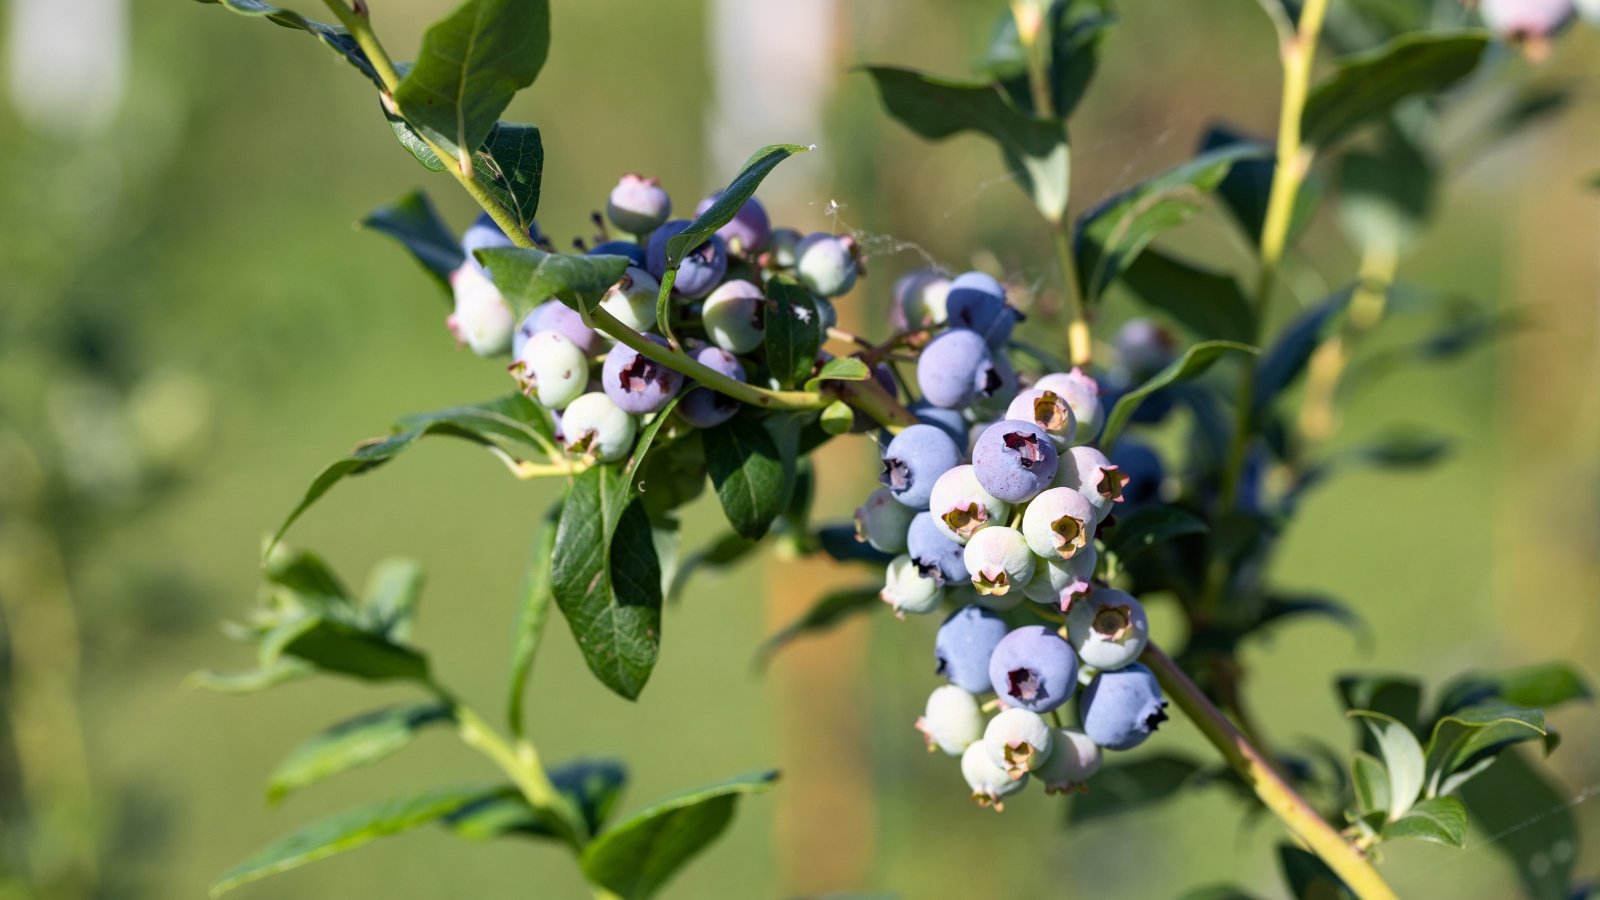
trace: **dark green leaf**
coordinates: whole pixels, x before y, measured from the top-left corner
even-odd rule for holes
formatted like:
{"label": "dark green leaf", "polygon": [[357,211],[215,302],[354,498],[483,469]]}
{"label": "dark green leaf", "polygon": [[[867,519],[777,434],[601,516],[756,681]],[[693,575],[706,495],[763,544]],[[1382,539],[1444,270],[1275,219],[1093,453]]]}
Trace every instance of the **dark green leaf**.
{"label": "dark green leaf", "polygon": [[493,128],[482,148],[475,153],[475,168],[488,189],[505,208],[513,214],[522,230],[528,231],[533,224],[539,205],[544,157],[539,128],[535,125],[498,122]]}
{"label": "dark green leaf", "polygon": [[885,565],[893,559],[892,555],[884,553],[859,540],[852,525],[823,526],[817,533],[818,546],[828,557],[841,562],[860,562],[875,566]]}
{"label": "dark green leaf", "polygon": [[1096,0],[1059,0],[1050,6],[1050,63],[1049,82],[1054,116],[1063,120],[1070,118],[1085,94],[1097,67],[1100,44],[1117,20]]}
{"label": "dark green leaf", "polygon": [[1183,535],[1205,533],[1208,529],[1203,521],[1181,508],[1163,505],[1142,507],[1125,517],[1119,516],[1115,526],[1102,537],[1107,549],[1124,564],[1144,551],[1158,544]]}
{"label": "dark green leaf", "polygon": [[1217,188],[1237,161],[1259,158],[1263,152],[1258,146],[1237,144],[1204,153],[1112,197],[1080,217],[1074,227],[1073,250],[1078,268],[1078,281],[1083,296],[1093,304],[1111,283],[1127,269],[1157,234],[1188,221],[1200,208],[1200,197]]}
{"label": "dark green leaf", "polygon": [[768,791],[779,775],[773,771],[740,776],[668,798],[632,816],[599,835],[582,853],[580,864],[586,878],[627,900],[651,896],[689,861],[717,838],[731,821],[739,795]]}
{"label": "dark green leaf", "polygon": [[804,288],[790,278],[778,277],[771,280],[766,288],[771,304],[765,316],[764,345],[769,368],[784,388],[789,388],[806,379],[811,371],[824,338],[825,326],[814,297]]}
{"label": "dark green leaf", "polygon": [[511,395],[474,406],[457,407],[403,418],[397,423],[399,431],[386,437],[363,442],[347,457],[331,464],[318,474],[297,506],[292,510],[268,544],[269,551],[303,513],[337,483],[345,478],[366,473],[387,463],[424,436],[442,435],[460,438],[485,446],[514,460],[544,460],[553,446],[553,426],[546,411],[520,393]]}
{"label": "dark green leaf", "polygon": [[1356,900],[1355,896],[1323,861],[1315,855],[1298,847],[1283,843],[1278,848],[1280,867],[1293,897],[1299,900]]}
{"label": "dark green leaf", "polygon": [[1514,705],[1546,709],[1572,700],[1592,699],[1593,693],[1583,676],[1569,664],[1556,662],[1541,664],[1494,673],[1469,673],[1454,680],[1443,689],[1439,704],[1439,715],[1448,715],[1470,705],[1497,699]]}
{"label": "dark green leaf", "polygon": [[1463,846],[1467,827],[1467,810],[1459,799],[1452,797],[1437,797],[1423,800],[1411,807],[1403,816],[1387,825],[1382,832],[1384,840],[1419,839],[1458,848]]}
{"label": "dark green leaf", "polygon": [[345,675],[369,681],[408,680],[423,682],[429,680],[427,658],[412,648],[392,642],[380,635],[365,631],[351,624],[318,616],[308,616],[274,634],[267,657],[273,660],[279,655],[297,658],[324,672]]}
{"label": "dark green leaf", "polygon": [[1461,789],[1471,817],[1485,833],[1494,836],[1487,844],[1514,866],[1528,896],[1534,900],[1576,900],[1581,894],[1573,892],[1573,877],[1578,860],[1579,830],[1574,808],[1579,798],[1539,771],[1522,751],[1512,750],[1504,753],[1492,767]]}
{"label": "dark green leaf", "polygon": [[1434,205],[1437,168],[1419,145],[1392,123],[1381,131],[1382,139],[1369,148],[1347,152],[1339,159],[1338,180],[1341,219],[1353,244],[1362,248],[1380,248],[1380,252],[1389,252],[1409,246],[1424,227]]}
{"label": "dark green leaf", "polygon": [[515,93],[533,82],[546,60],[549,41],[549,12],[547,0],[468,0],[426,31],[419,55],[393,95],[402,115],[423,134],[452,148],[476,148],[481,146]]}
{"label": "dark green leaf", "polygon": [[449,706],[438,702],[414,702],[373,711],[342,722],[301,744],[282,762],[269,778],[268,800],[276,801],[294,791],[348,770],[377,762],[405,748],[420,730],[429,725],[449,721],[453,715]]}
{"label": "dark green leaf", "polygon": [[320,609],[351,609],[353,605],[349,591],[323,558],[312,551],[295,548],[276,546],[269,551],[263,561],[262,575],[267,582],[286,588],[301,596],[328,601],[315,606]]}
{"label": "dark green leaf", "polygon": [[655,413],[655,418],[641,430],[635,442],[634,448],[624,467],[626,483],[637,486],[639,473],[645,459],[660,433],[672,419],[672,414],[683,394],[679,394],[670,399],[667,404]]}
{"label": "dark green leaf", "polygon": [[1258,628],[1286,618],[1305,616],[1319,616],[1330,619],[1344,626],[1361,638],[1370,639],[1370,631],[1365,621],[1350,607],[1329,598],[1308,594],[1294,594],[1274,593],[1266,596],[1258,618]]}
{"label": "dark green leaf", "polygon": [[[1349,675],[1339,678],[1337,685],[1342,704],[1347,711],[1369,710],[1381,713],[1400,722],[1413,732],[1418,731],[1420,719],[1421,686],[1413,680],[1395,676],[1373,675]],[[1377,753],[1376,743],[1368,740],[1365,749],[1371,753]],[[1358,724],[1358,732],[1367,736],[1367,730]]]}
{"label": "dark green leaf", "polygon": [[1058,223],[1065,214],[1068,198],[1069,151],[1064,128],[1059,120],[1035,117],[1010,104],[996,85],[954,81],[895,67],[868,67],[864,69],[874,78],[884,105],[891,115],[925,139],[941,140],[965,131],[976,131],[993,139],[1000,147],[1008,165],[1046,219]]}
{"label": "dark green leaf", "polygon": [[1139,386],[1130,390],[1120,398],[1107,417],[1104,429],[1099,441],[1101,447],[1113,447],[1122,429],[1145,398],[1159,389],[1175,383],[1191,380],[1202,374],[1223,355],[1230,352],[1253,354],[1259,353],[1258,349],[1250,345],[1228,341],[1207,341],[1191,345],[1180,358]]}
{"label": "dark green leaf", "polygon": [[518,320],[535,306],[553,297],[581,312],[592,312],[606,290],[620,279],[631,262],[625,257],[604,255],[595,256],[546,252],[538,249],[499,248],[479,251],[477,256],[489,269],[497,286],[511,305]]}
{"label": "dark green leaf", "polygon": [[820,367],[816,376],[806,382],[805,389],[809,391],[818,390],[823,383],[829,381],[867,381],[871,376],[871,371],[863,360],[853,357],[830,359]]}
{"label": "dark green leaf", "polygon": [[1306,143],[1326,148],[1363,125],[1385,117],[1401,101],[1412,96],[1433,94],[1448,89],[1475,69],[1488,43],[1488,34],[1478,31],[1409,33],[1371,51],[1340,60],[1337,70],[1311,92],[1302,115],[1302,135]]}
{"label": "dark green leaf", "polygon": [[566,496],[557,530],[552,577],[553,593],[592,672],[613,691],[628,699],[636,699],[648,679],[659,652],[661,624],[661,580],[648,517],[623,473],[613,466],[593,466],[578,476]]}
{"label": "dark green leaf", "polygon": [[403,641],[409,638],[415,612],[425,580],[424,571],[416,561],[400,558],[382,560],[370,571],[361,606],[363,623],[392,640]]}
{"label": "dark green leaf", "polygon": [[1256,329],[1250,303],[1234,277],[1201,268],[1152,248],[1145,248],[1122,275],[1123,283],[1146,304],[1170,316],[1202,340],[1212,339],[1250,342]]}
{"label": "dark green leaf", "polygon": [[731,221],[743,206],[753,195],[764,179],[778,164],[796,154],[809,151],[811,147],[792,144],[774,144],[757,150],[745,163],[729,185],[716,193],[716,198],[707,209],[692,220],[689,226],[666,242],[666,256],[668,265],[675,268],[685,255],[702,244],[721,227]]}
{"label": "dark green leaf", "polygon": [[[606,759],[584,759],[560,765],[548,770],[552,784],[582,816],[589,835],[598,833],[614,808],[627,781],[626,768],[618,761]],[[445,819],[456,835],[469,840],[484,841],[511,834],[539,837],[560,838],[515,787],[507,786],[456,812]]]}
{"label": "dark green leaf", "polygon": [[1188,758],[1170,754],[1158,754],[1129,762],[1107,762],[1096,774],[1088,791],[1073,798],[1068,816],[1069,823],[1076,824],[1160,803],[1175,797],[1195,780],[1202,770],[1201,766]]}
{"label": "dark green leaf", "polygon": [[823,596],[800,618],[784,627],[764,641],[756,651],[755,664],[757,668],[764,668],[778,651],[794,640],[805,635],[829,630],[851,615],[873,609],[881,605],[878,585],[866,585],[859,587],[834,591]]}
{"label": "dark green leaf", "polygon": [[1542,711],[1496,701],[1488,701],[1457,710],[1439,719],[1434,725],[1427,749],[1427,759],[1430,776],[1430,792],[1439,793],[1446,778],[1483,760],[1493,758],[1513,744],[1537,739],[1543,741],[1546,751],[1550,750],[1552,738],[1547,730]]}
{"label": "dark green leaf", "polygon": [[[417,160],[422,166],[430,171],[439,172],[445,171],[445,165],[423,137],[402,118],[385,107],[383,112],[400,145]],[[481,159],[475,159],[475,170],[481,165]]]}
{"label": "dark green leaf", "polygon": [[376,839],[401,833],[442,818],[482,798],[486,792],[482,787],[440,789],[392,799],[370,806],[336,815],[301,829],[270,845],[253,857],[224,873],[210,887],[211,896],[216,897],[241,885],[359,847]]}
{"label": "dark green leaf", "polygon": [[702,433],[706,465],[727,519],[737,533],[751,540],[758,540],[766,534],[775,518],[783,511],[787,499],[785,465],[776,442],[756,414],[743,410],[725,423]]}
{"label": "dark green leaf", "polygon": [[281,659],[272,664],[255,670],[236,673],[221,673],[205,670],[195,672],[186,678],[186,683],[196,687],[223,694],[245,694],[259,692],[312,674],[314,669],[296,660]]}
{"label": "dark green leaf", "polygon": [[258,0],[198,0],[203,3],[218,3],[230,11],[251,17],[262,17],[282,27],[304,31],[314,36],[368,78],[381,90],[383,86],[379,77],[365,54],[344,28],[312,20],[295,12]]}
{"label": "dark green leaf", "polygon": [[545,626],[553,597],[552,582],[557,525],[560,509],[558,504],[547,512],[537,532],[524,578],[523,592],[513,632],[512,660],[507,703],[507,716],[510,730],[516,737],[524,734],[524,698],[529,676]]}
{"label": "dark green leaf", "polygon": [[1357,751],[1351,761],[1352,783],[1355,796],[1355,810],[1359,817],[1371,813],[1378,813],[1386,816],[1391,802],[1391,797],[1387,770],[1377,758],[1365,752]]}
{"label": "dark green leaf", "polygon": [[1350,300],[1351,291],[1344,288],[1305,311],[1282,330],[1277,339],[1261,358],[1255,369],[1256,386],[1253,397],[1252,415],[1258,418],[1273,404],[1281,393],[1299,377],[1306,367],[1315,349],[1323,340]]}
{"label": "dark green leaf", "polygon": [[450,294],[450,274],[465,261],[459,244],[424,193],[413,190],[394,203],[377,209],[361,221],[363,226],[387,235],[400,242],[444,290],[447,298]]}
{"label": "dark green leaf", "polygon": [[[1201,139],[1201,152],[1215,151],[1231,146],[1255,147],[1257,157],[1238,160],[1216,188],[1217,195],[1252,245],[1258,244],[1262,233],[1276,167],[1275,157],[1270,147],[1263,142],[1254,140],[1223,125],[1212,125]],[[1297,235],[1310,223],[1321,195],[1321,183],[1309,172],[1297,195],[1290,223],[1288,243],[1292,246]]]}

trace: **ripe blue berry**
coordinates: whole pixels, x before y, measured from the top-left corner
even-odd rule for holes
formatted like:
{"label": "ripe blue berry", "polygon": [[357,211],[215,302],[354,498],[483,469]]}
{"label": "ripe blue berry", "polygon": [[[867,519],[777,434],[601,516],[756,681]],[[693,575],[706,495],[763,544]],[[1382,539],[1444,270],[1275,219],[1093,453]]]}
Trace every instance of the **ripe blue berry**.
{"label": "ripe blue berry", "polygon": [[1012,512],[1010,506],[989,494],[978,482],[971,465],[959,465],[942,474],[935,483],[930,497],[929,510],[942,531],[953,540],[964,544],[980,529],[993,524],[1003,524]]}
{"label": "ripe blue berry", "polygon": [[959,756],[982,737],[984,724],[979,703],[974,695],[954,685],[940,685],[929,695],[923,715],[916,720],[916,728],[923,734],[930,752],[937,749],[951,756]]}
{"label": "ripe blue berry", "polygon": [[893,290],[893,301],[889,314],[891,327],[896,331],[927,328],[945,322],[947,312],[947,298],[951,285],[950,280],[932,268],[915,269],[900,277],[895,283]]}
{"label": "ripe blue berry", "polygon": [[1002,387],[1002,374],[995,370],[989,347],[980,334],[966,329],[952,329],[937,336],[923,349],[917,364],[917,382],[924,399],[936,406],[948,408],[968,407],[982,393],[991,394]]}
{"label": "ripe blue berry", "polygon": [[1057,471],[1058,461],[1056,448],[1045,431],[1034,423],[1018,420],[1003,420],[988,427],[975,444],[972,457],[977,478],[986,490],[999,499],[1013,503],[1027,502],[1049,486]]}
{"label": "ripe blue berry", "polygon": [[1069,372],[1048,374],[1042,377],[1032,386],[1037,389],[1052,391],[1064,399],[1072,409],[1077,427],[1073,443],[1087,443],[1097,436],[1103,424],[1104,415],[1097,382],[1079,369],[1075,368]]}
{"label": "ripe blue berry", "polygon": [[884,553],[897,554],[907,552],[907,537],[910,524],[917,513],[896,500],[888,489],[880,487],[872,492],[854,514],[855,531],[857,539]]}
{"label": "ripe blue berry", "polygon": [[999,349],[991,354],[990,367],[976,393],[970,410],[976,415],[990,419],[1007,418],[1004,413],[1017,394],[1020,384],[1017,373],[1008,356]]}
{"label": "ripe blue berry", "polygon": [[627,233],[641,235],[648,233],[666,221],[671,211],[670,197],[657,180],[630,173],[624,175],[610,193],[606,207],[607,218],[618,228]]}
{"label": "ripe blue berry", "polygon": [[937,575],[925,575],[909,555],[902,554],[890,562],[886,569],[885,587],[880,591],[879,597],[893,609],[897,617],[903,618],[906,613],[919,615],[933,612],[938,608],[943,596],[942,584],[943,579]]}
{"label": "ripe blue berry", "polygon": [[1068,561],[1041,559],[1035,570],[1034,578],[1026,587],[1025,594],[1028,599],[1045,606],[1058,609],[1064,613],[1073,609],[1078,602],[1092,593],[1091,581],[1097,564],[1097,551],[1092,543],[1078,552]]}
{"label": "ripe blue berry", "polygon": [[[716,232],[727,244],[730,254],[741,257],[750,257],[760,252],[766,245],[771,233],[769,217],[763,205],[753,197],[746,201],[733,218]],[[719,194],[714,194],[702,200],[696,209],[696,216],[704,214],[718,198]]]}
{"label": "ripe blue berry", "polygon": [[470,265],[463,265],[452,273],[450,280],[454,296],[454,311],[447,319],[447,326],[460,345],[468,346],[477,356],[490,356],[504,353],[511,348],[515,322],[510,306],[485,272]]}
{"label": "ripe blue berry", "polygon": [[917,510],[927,509],[933,486],[940,476],[960,463],[961,452],[945,433],[932,426],[918,424],[907,427],[891,441],[882,456],[883,467],[880,480],[902,504]]}
{"label": "ripe blue berry", "polygon": [[1160,487],[1164,478],[1164,468],[1159,456],[1149,445],[1129,438],[1121,438],[1109,455],[1110,461],[1126,479],[1123,489],[1123,497],[1127,509],[1131,510],[1157,502],[1160,494]]}
{"label": "ripe blue berry", "polygon": [[837,297],[849,292],[854,285],[859,272],[856,244],[850,236],[836,236],[824,233],[813,233],[805,237],[796,248],[796,271],[799,281],[812,292],[823,298]]}
{"label": "ripe blue berry", "polygon": [[992,612],[971,605],[955,610],[941,625],[935,640],[936,673],[951,683],[973,694],[990,692],[989,660],[996,647],[1006,635],[1007,627],[1003,619]]}
{"label": "ripe blue berry", "polygon": [[624,324],[636,331],[648,331],[655,327],[657,320],[656,304],[659,286],[655,279],[644,269],[630,266],[620,280],[606,291],[599,305]]}
{"label": "ripe blue berry", "polygon": [[618,406],[603,392],[591,392],[580,396],[569,404],[562,414],[559,438],[569,455],[602,463],[618,461],[626,457],[632,448],[637,429],[637,419]]}
{"label": "ripe blue berry", "polygon": [[1030,421],[1042,428],[1050,437],[1057,447],[1063,449],[1071,445],[1076,431],[1076,420],[1066,400],[1052,391],[1034,388],[1020,392],[1006,409],[1004,418]]}
{"label": "ripe blue berry", "polygon": [[581,315],[557,300],[549,300],[535,307],[524,317],[513,338],[513,355],[520,355],[522,344],[535,333],[543,331],[556,331],[569,339],[586,355],[593,356],[603,352],[607,345],[604,337],[584,324]]}
{"label": "ripe blue berry", "polygon": [[[727,245],[720,236],[713,234],[705,242],[687,252],[679,264],[673,288],[675,295],[689,299],[698,299],[711,292],[727,273]],[[648,272],[659,282],[670,266],[667,257],[667,242],[687,228],[692,223],[681,219],[667,222],[652,232],[647,249]]]}
{"label": "ripe blue berry", "polygon": [[1078,660],[1069,643],[1049,628],[1033,624],[1011,631],[996,646],[989,661],[988,670],[992,688],[1005,704],[1038,713],[1048,712],[1065,704],[1077,687]]}
{"label": "ripe blue berry", "polygon": [[920,570],[931,578],[936,573],[946,587],[969,584],[969,576],[964,561],[964,548],[945,534],[938,526],[931,514],[927,512],[919,512],[913,518],[906,535],[906,550]]}
{"label": "ripe blue berry", "polygon": [[936,406],[925,400],[920,400],[907,407],[920,422],[937,428],[946,433],[959,448],[968,446],[970,442],[968,434],[969,426],[960,410]]}
{"label": "ripe blue berry", "polygon": [[702,324],[709,338],[720,347],[734,353],[747,353],[760,346],[764,339],[764,297],[760,287],[746,280],[730,280],[715,289],[705,301],[702,308]]}
{"label": "ripe blue berry", "polygon": [[1046,490],[1033,499],[1025,510],[1022,525],[1022,533],[1032,551],[1044,559],[1063,560],[1069,559],[1093,544],[1096,519],[1095,511],[1086,498],[1071,488],[1057,487]]}
{"label": "ripe blue berry", "polygon": [[[604,391],[618,407],[629,413],[642,414],[656,412],[665,407],[683,384],[683,376],[676,371],[651,359],[624,345],[618,344],[610,351],[603,366],[601,382]],[[646,335],[649,340],[664,346],[667,341],[655,335]]]}
{"label": "ripe blue berry", "polygon": [[589,373],[589,360],[574,343],[558,332],[546,331],[535,334],[527,341],[509,368],[523,393],[548,409],[562,409],[586,391]]}
{"label": "ripe blue berry", "polygon": [[478,250],[513,247],[513,242],[486,211],[480,214],[462,235],[461,248],[467,263],[481,274],[488,275],[488,271],[477,258],[475,254]]}
{"label": "ripe blue berry", "polygon": [[1074,604],[1067,616],[1069,640],[1083,662],[1103,671],[1120,669],[1134,662],[1143,651],[1149,640],[1149,626],[1145,610],[1135,598],[1123,591],[1110,588],[1098,588],[1082,602]]}
{"label": "ripe blue berry", "polygon": [[967,272],[951,280],[946,303],[947,319],[953,327],[969,329],[981,335],[993,349],[1003,347],[1009,339],[1020,314],[1006,303],[1004,287],[993,277],[981,272]]}
{"label": "ripe blue berry", "polygon": [[1081,789],[1088,780],[1098,771],[1102,758],[1101,749],[1086,734],[1068,729],[1056,729],[1051,736],[1051,752],[1042,765],[1034,769],[1033,774],[1043,785],[1047,794],[1062,794]]}
{"label": "ripe blue berry", "polygon": [[[691,386],[678,405],[677,411],[691,426],[702,429],[711,428],[723,423],[735,415],[740,404],[733,398],[708,388]],[[745,369],[737,358],[725,350],[715,347],[705,347],[695,354],[695,360],[721,374],[740,382],[747,381]]]}
{"label": "ripe blue berry", "polygon": [[992,806],[997,812],[1002,811],[1004,798],[1023,789],[1029,780],[1026,774],[1014,780],[1007,772],[992,761],[982,743],[978,742],[967,747],[961,758],[961,768],[963,776],[971,790],[972,799],[982,807]]}
{"label": "ripe blue berry", "polygon": [[963,561],[975,589],[982,596],[1003,596],[1014,591],[1019,597],[1034,575],[1036,561],[1021,533],[1015,529],[1001,525],[979,529],[965,544]]}
{"label": "ripe blue berry", "polygon": [[1019,779],[1041,766],[1052,753],[1052,735],[1050,727],[1038,713],[1019,708],[1008,708],[996,715],[988,724],[983,734],[982,745],[991,762],[1002,769],[1013,780]]}
{"label": "ripe blue berry", "polygon": [[1072,488],[1082,494],[1095,510],[1097,524],[1106,518],[1118,503],[1123,502],[1123,490],[1127,482],[1127,476],[1100,451],[1088,446],[1072,447],[1061,462],[1054,485]]}
{"label": "ripe blue berry", "polygon": [[644,247],[632,241],[609,241],[599,244],[587,251],[587,255],[594,256],[607,255],[622,256],[628,259],[633,267],[646,268],[646,252]]}
{"label": "ripe blue berry", "polygon": [[1085,732],[1100,747],[1113,750],[1129,750],[1142,743],[1168,718],[1165,710],[1167,705],[1155,676],[1143,665],[1135,663],[1119,670],[1099,672],[1086,688],[1081,705],[1081,716]]}

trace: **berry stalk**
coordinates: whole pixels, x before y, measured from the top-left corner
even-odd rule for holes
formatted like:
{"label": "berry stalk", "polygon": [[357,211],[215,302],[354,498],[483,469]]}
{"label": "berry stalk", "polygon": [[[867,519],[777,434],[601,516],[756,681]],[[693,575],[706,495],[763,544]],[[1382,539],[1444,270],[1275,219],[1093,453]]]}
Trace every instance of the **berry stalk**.
{"label": "berry stalk", "polygon": [[1147,645],[1140,659],[1156,676],[1163,690],[1214,746],[1244,782],[1250,786],[1264,806],[1282,821],[1285,827],[1330,867],[1361,900],[1397,900],[1397,896],[1366,856],[1350,843],[1278,774],[1261,752],[1214,706],[1171,658],[1152,642]]}

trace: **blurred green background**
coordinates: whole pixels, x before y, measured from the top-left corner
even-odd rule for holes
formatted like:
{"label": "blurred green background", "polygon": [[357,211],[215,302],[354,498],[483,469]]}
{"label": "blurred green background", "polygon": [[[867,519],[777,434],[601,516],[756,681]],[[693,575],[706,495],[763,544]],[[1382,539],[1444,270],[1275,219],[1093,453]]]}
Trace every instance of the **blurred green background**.
{"label": "blurred green background", "polygon": [[[404,413],[490,398],[508,387],[503,371],[453,347],[437,293],[396,247],[350,224],[413,186],[425,186],[458,227],[472,215],[452,181],[428,174],[395,145],[365,84],[307,37],[197,4],[152,0],[9,0],[0,148],[0,626],[7,629],[6,740],[0,744],[0,897],[197,897],[220,871],[300,823],[397,789],[491,778],[489,766],[440,732],[393,759],[265,807],[264,776],[306,734],[406,693],[316,679],[241,699],[187,689],[187,672],[252,664],[216,627],[251,604],[261,541],[321,466]],[[1572,108],[1536,129],[1456,161],[1435,229],[1401,275],[1527,314],[1531,328],[1457,362],[1403,371],[1347,409],[1341,442],[1399,423],[1433,427],[1458,439],[1451,460],[1422,474],[1349,476],[1307,502],[1276,565],[1278,583],[1344,599],[1372,625],[1371,647],[1327,623],[1295,623],[1248,647],[1251,690],[1263,726],[1288,746],[1305,736],[1348,747],[1331,677],[1353,669],[1414,673],[1434,684],[1463,669],[1567,658],[1594,675],[1600,661],[1600,349],[1600,200],[1580,184],[1600,163],[1600,33],[1576,28],[1541,69],[1507,57],[1483,77],[1482,96],[1528,80],[1570,87]],[[1169,806],[1067,830],[1061,800],[1030,791],[997,816],[971,807],[953,760],[925,754],[911,726],[934,679],[928,657],[934,623],[868,616],[752,675],[754,645],[811,597],[815,566],[767,560],[702,578],[667,618],[663,656],[641,703],[622,702],[589,677],[563,626],[552,627],[536,669],[529,721],[546,759],[616,754],[633,770],[623,808],[737,771],[779,764],[789,777],[774,794],[746,800],[733,829],[669,888],[670,897],[774,896],[860,889],[933,896],[1171,897],[1190,886],[1226,880],[1277,897],[1271,819],[1246,822],[1221,788],[1196,789]],[[872,254],[869,277],[843,305],[865,332],[879,335],[893,277],[929,257],[956,270],[992,260],[1020,282],[1050,283],[1049,240],[987,146],[972,138],[927,146],[887,120],[856,63],[874,60],[965,75],[1002,4],[939,0],[779,4],[556,0],[550,64],[508,115],[542,125],[547,164],[540,221],[557,242],[592,231],[587,218],[622,171],[658,174],[686,210],[759,145],[782,140],[820,145],[779,169],[762,195],[783,224],[857,231]],[[391,467],[341,486],[290,533],[356,582],[383,556],[415,556],[430,572],[418,633],[445,681],[492,710],[500,700],[521,569],[552,485],[509,483],[500,464],[463,443],[425,442]],[[1185,157],[1215,117],[1266,134],[1276,118],[1278,72],[1270,27],[1253,2],[1126,3],[1074,132],[1075,209]],[[584,888],[562,852],[541,844],[468,845],[427,829],[240,890],[238,897],[580,897]],[[1464,852],[1415,843],[1387,847],[1385,869],[1402,895],[1499,898],[1518,893],[1495,836],[1474,832]],[[1600,786],[1600,725],[1583,706],[1555,716],[1566,741],[1549,765],[1568,795]],[[1293,260],[1292,287],[1303,302],[1350,277],[1355,261],[1326,214]],[[822,512],[844,517],[870,480],[871,443],[853,438],[822,466]],[[380,34],[404,58],[443,2],[373,0]],[[1212,213],[1175,237],[1227,267],[1247,261]],[[1187,722],[1174,721],[1146,751],[1207,750]],[[707,539],[719,516],[703,499],[685,545]],[[1594,840],[1576,849],[1579,874],[1600,875]],[[1600,803],[1563,808],[1595,833]],[[1137,310],[1118,296],[1097,333]],[[24,771],[16,746],[33,747],[45,769]],[[762,84],[785,87],[780,101],[749,96]]]}

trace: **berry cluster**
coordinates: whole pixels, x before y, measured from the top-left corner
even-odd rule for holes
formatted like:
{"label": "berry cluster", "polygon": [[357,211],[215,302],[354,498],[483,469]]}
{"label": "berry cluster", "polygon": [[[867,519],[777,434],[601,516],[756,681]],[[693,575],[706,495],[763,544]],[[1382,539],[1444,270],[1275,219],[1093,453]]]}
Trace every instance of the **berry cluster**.
{"label": "berry cluster", "polygon": [[[1102,749],[1125,750],[1141,744],[1165,718],[1166,702],[1152,672],[1136,662],[1148,640],[1148,619],[1138,600],[1097,580],[1097,536],[1131,495],[1150,500],[1162,475],[1154,452],[1137,444],[1119,445],[1142,482],[1135,492],[1126,470],[1090,444],[1101,431],[1105,411],[1098,381],[1078,369],[1044,375],[1023,387],[1005,352],[1020,316],[995,278],[976,272],[948,280],[927,271],[903,277],[896,290],[895,325],[940,329],[917,358],[916,382],[922,400],[911,407],[921,422],[899,432],[883,450],[881,484],[855,514],[858,538],[894,557],[880,596],[901,616],[955,607],[939,629],[934,648],[938,671],[949,683],[934,690],[918,723],[930,747],[961,758],[961,770],[979,804],[1000,807],[1002,799],[1037,778],[1051,794],[1078,788],[1099,768]],[[1134,322],[1118,336],[1123,364],[1112,385],[1159,368],[1171,360],[1172,340],[1149,322]],[[1078,729],[1064,727],[1061,710],[1082,684]]]}
{"label": "berry cluster", "polygon": [[[694,384],[683,374],[605,336],[588,325],[581,314],[553,298],[535,307],[518,324],[489,271],[473,255],[480,250],[513,245],[509,237],[485,214],[461,238],[466,260],[450,277],[456,304],[447,324],[457,340],[482,357],[511,353],[510,371],[521,391],[551,412],[563,450],[572,458],[607,464],[629,456],[643,418],[660,412],[682,391],[677,414],[693,428],[713,428],[738,412],[737,400]],[[790,275],[814,294],[825,326],[837,317],[830,299],[850,291],[862,269],[854,241],[850,237],[772,228],[763,204],[751,197],[728,223],[679,261],[672,289],[673,331],[692,359],[738,383],[765,378],[761,353],[767,308],[765,281],[778,274]],[[628,258],[629,267],[598,304],[621,323],[666,347],[657,319],[660,284],[668,269],[667,242],[690,225],[688,219],[671,219],[672,201],[656,179],[625,174],[608,196],[604,218],[595,214],[601,240],[584,252]],[[611,240],[605,222],[632,238]],[[714,195],[701,202],[697,216],[717,200]]]}

